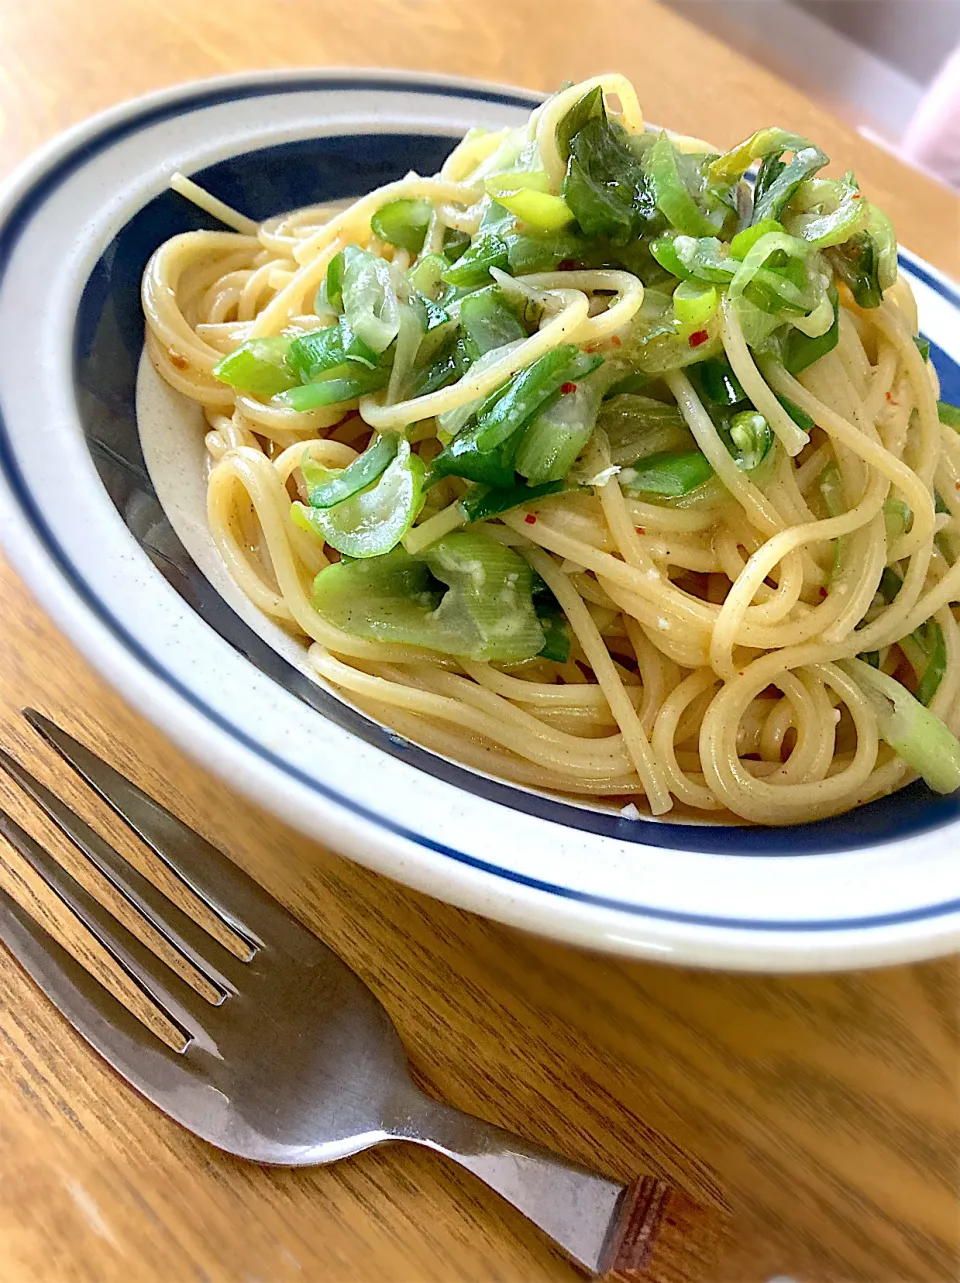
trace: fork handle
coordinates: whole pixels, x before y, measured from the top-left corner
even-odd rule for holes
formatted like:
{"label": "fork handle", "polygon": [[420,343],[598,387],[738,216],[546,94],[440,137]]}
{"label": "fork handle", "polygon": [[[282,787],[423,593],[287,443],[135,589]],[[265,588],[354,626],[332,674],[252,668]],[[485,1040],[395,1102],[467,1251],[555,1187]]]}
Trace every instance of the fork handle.
{"label": "fork handle", "polygon": [[592,1273],[645,1268],[648,1263],[672,1188],[656,1178],[646,1177],[629,1186],[615,1182],[491,1124],[424,1097],[421,1106],[411,1113],[409,1125],[396,1129],[395,1136],[443,1153],[484,1181]]}

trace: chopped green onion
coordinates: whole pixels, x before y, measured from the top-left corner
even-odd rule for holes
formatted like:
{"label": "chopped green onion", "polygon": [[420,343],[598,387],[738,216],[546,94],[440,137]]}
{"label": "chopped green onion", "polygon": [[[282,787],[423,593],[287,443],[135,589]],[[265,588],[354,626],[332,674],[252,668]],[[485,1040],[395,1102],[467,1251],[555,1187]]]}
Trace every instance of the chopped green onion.
{"label": "chopped green onion", "polygon": [[489,519],[519,506],[525,506],[541,498],[557,493],[563,489],[563,479],[536,485],[516,485],[507,489],[496,489],[481,485],[472,486],[460,500],[459,505],[468,522],[477,522]]}
{"label": "chopped green onion", "polygon": [[628,393],[621,393],[602,404],[598,422],[607,437],[612,463],[616,465],[635,464],[644,457],[689,447],[692,436],[678,407],[646,396]]}
{"label": "chopped green onion", "polygon": [[560,663],[566,663],[570,656],[571,644],[571,630],[562,609],[548,586],[538,575],[534,574],[533,595],[534,608],[541,626],[545,634],[545,642],[537,656]]}
{"label": "chopped green onion", "polygon": [[825,166],[830,159],[823,151],[811,144],[788,148],[794,152],[794,158],[788,163],[783,162],[781,153],[767,155],[762,162],[755,185],[753,223],[759,223],[769,219],[779,219],[800,185]]}
{"label": "chopped green onion", "polygon": [[916,698],[924,707],[929,707],[944,677],[947,666],[947,658],[946,645],[941,626],[936,620],[930,619],[912,635],[919,640],[927,661],[917,685]]}
{"label": "chopped green onion", "polygon": [[601,403],[605,380],[603,370],[590,376],[581,378],[575,387],[547,404],[533,419],[523,434],[515,460],[516,470],[533,484],[559,482],[568,472],[592,435]]}
{"label": "chopped green onion", "polygon": [[855,176],[849,172],[842,180],[814,179],[802,184],[793,200],[788,221],[790,230],[818,250],[844,243],[860,230],[868,216],[869,210],[867,202],[863,201]]}
{"label": "chopped green onion", "polygon": [[433,205],[428,200],[400,199],[385,204],[371,218],[372,231],[382,240],[416,255],[422,248],[433,212]]}
{"label": "chopped green onion", "polygon": [[375,641],[413,645],[464,658],[507,663],[534,657],[544,645],[545,636],[533,604],[533,572],[516,551],[478,532],[461,531],[450,534],[414,556],[399,548],[375,559],[333,565],[321,571],[314,582],[313,602],[321,617],[350,634]]}
{"label": "chopped green onion", "polygon": [[879,582],[878,591],[885,602],[892,603],[895,599],[903,585],[903,580],[899,574],[890,567],[885,567],[883,571]]}
{"label": "chopped green onion", "polygon": [[343,278],[348,266],[356,257],[366,253],[355,245],[348,245],[333,258],[328,266],[323,288],[325,292],[327,304],[335,311],[343,312],[343,300],[342,296]]}
{"label": "chopped green onion", "polygon": [[401,273],[385,260],[371,253],[362,252],[352,256],[344,271],[342,289],[344,314],[353,333],[377,354],[382,353],[397,336],[400,326],[401,291],[408,287]]}
{"label": "chopped green onion", "polygon": [[859,307],[866,308],[879,307],[883,297],[883,289],[880,282],[880,252],[876,240],[867,232],[861,232],[854,235],[843,244],[828,251],[828,258],[837,275],[846,283]]}
{"label": "chopped green onion", "polygon": [[706,360],[696,367],[699,376],[701,390],[706,397],[716,405],[731,406],[748,400],[745,391],[725,358]]}
{"label": "chopped green onion", "polygon": [[819,489],[829,518],[838,517],[847,511],[844,490],[839,470],[836,465],[831,463],[824,467],[819,478]]}
{"label": "chopped green onion", "polygon": [[220,360],[213,370],[214,376],[222,382],[238,390],[258,397],[269,398],[296,385],[298,376],[287,360],[292,340],[284,335],[249,340]]}
{"label": "chopped green onion", "polygon": [[787,228],[775,219],[771,218],[766,218],[738,232],[730,243],[730,253],[733,258],[742,261],[757,242],[765,236],[772,233],[787,234]]}
{"label": "chopped green onion", "polygon": [[483,289],[464,298],[460,305],[459,321],[464,337],[466,354],[472,362],[490,351],[526,338],[527,334],[499,286],[494,285]]}
{"label": "chopped green onion", "polygon": [[719,298],[716,288],[709,284],[682,280],[673,293],[674,311],[677,319],[684,331],[692,332],[705,326],[715,314],[719,305]]}
{"label": "chopped green onion", "polygon": [[488,194],[502,207],[536,231],[549,232],[558,231],[573,221],[574,213],[563,199],[549,191],[549,180],[547,174],[541,171],[515,171],[497,175],[486,180],[485,187]]}
{"label": "chopped green onion", "polygon": [[913,336],[913,340],[924,361],[929,361],[930,357],[930,344],[929,340],[919,334],[918,336]]}
{"label": "chopped green onion", "polygon": [[520,372],[482,408],[479,414],[477,443],[480,449],[490,450],[500,445],[527,424],[544,404],[559,391],[565,383],[576,383],[602,364],[602,358],[582,352],[571,345],[560,345]]}
{"label": "chopped green onion", "polygon": [[342,470],[330,470],[322,467],[306,453],[302,456],[300,467],[308,492],[308,503],[313,508],[322,509],[331,508],[369,486],[381,476],[396,456],[398,449],[398,439],[395,433],[379,437],[355,460]]}
{"label": "chopped green onion", "polygon": [[912,513],[908,504],[898,499],[891,499],[884,502],[883,509],[886,536],[888,548],[899,538],[910,529],[912,522]]}
{"label": "chopped green onion", "polygon": [[458,435],[432,460],[427,485],[432,485],[444,476],[456,476],[499,489],[508,489],[516,483],[514,459],[518,442],[510,438],[494,450],[481,449],[478,444],[479,425],[475,424]]}
{"label": "chopped green onion", "polygon": [[448,261],[443,255],[434,253],[425,255],[417,260],[407,271],[407,277],[411,285],[423,296],[434,300],[440,295],[443,284],[442,276],[450,265]]}
{"label": "chopped green onion", "polygon": [[323,329],[313,330],[294,339],[289,346],[287,361],[302,382],[310,382],[323,373],[337,369],[346,363],[346,356],[343,349],[342,332],[339,325],[332,325]]}
{"label": "chopped green onion", "polygon": [[774,435],[765,417],[755,410],[740,412],[732,418],[729,428],[729,435],[735,448],[733,455],[737,467],[742,471],[752,471],[764,460],[773,445]]}
{"label": "chopped green onion", "polygon": [[951,793],[960,788],[960,743],[939,718],[932,714],[895,679],[857,659],[839,660],[839,665],[856,683],[876,713],[880,735],[909,766],[924,778],[932,790],[943,794]]}
{"label": "chopped green onion", "polygon": [[839,296],[836,290],[831,286],[830,295],[834,308],[834,323],[822,336],[812,338],[791,327],[784,345],[784,365],[790,374],[795,376],[834,349],[839,341]]}
{"label": "chopped green onion", "polygon": [[346,377],[331,377],[288,389],[274,398],[278,403],[300,412],[305,412],[353,400],[372,392],[380,390],[389,383],[390,371],[389,366],[383,366],[371,371],[360,367],[354,367],[357,372]]}
{"label": "chopped green onion", "polygon": [[778,402],[797,426],[808,435],[816,426],[815,420],[808,413],[787,397],[775,393]]}
{"label": "chopped green onion", "polygon": [[941,423],[960,432],[960,408],[942,400],[937,402],[938,414]]}
{"label": "chopped green onion", "polygon": [[703,454],[698,451],[667,452],[648,457],[634,467],[623,469],[619,475],[620,485],[631,495],[648,494],[672,498],[683,497],[707,482],[713,475],[713,469]]}
{"label": "chopped green onion", "polygon": [[[708,171],[708,178],[715,183],[736,181],[741,178],[754,162],[771,156],[780,157],[787,151],[792,151],[795,156],[814,146],[809,140],[778,127],[768,127],[759,131],[730,151],[713,160]],[[828,164],[828,158],[824,155],[823,164]]]}
{"label": "chopped green onion", "polygon": [[442,279],[448,284],[460,287],[474,287],[489,284],[491,267],[506,269],[509,264],[507,245],[500,236],[492,233],[486,233],[479,236],[456,262],[443,273]]}
{"label": "chopped green onion", "polygon": [[328,508],[308,507],[299,503],[293,503],[291,517],[299,527],[317,534],[327,543],[342,553],[355,558],[375,557],[390,551],[410,528],[423,505],[424,465],[417,455],[413,454],[406,439],[398,436],[395,457],[372,487],[358,492]]}
{"label": "chopped green onion", "polygon": [[647,153],[645,164],[645,173],[651,186],[656,205],[674,228],[683,234],[694,237],[710,237],[716,235],[717,227],[699,207],[681,178],[675,150],[664,131]]}

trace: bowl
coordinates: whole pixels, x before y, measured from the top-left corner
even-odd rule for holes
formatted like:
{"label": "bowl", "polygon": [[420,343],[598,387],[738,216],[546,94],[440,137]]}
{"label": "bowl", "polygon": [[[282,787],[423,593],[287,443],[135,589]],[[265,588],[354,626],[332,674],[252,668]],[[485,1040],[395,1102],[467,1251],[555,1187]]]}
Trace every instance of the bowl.
{"label": "bowl", "polygon": [[[525,91],[452,79],[380,72],[301,71],[251,74],[182,86],[120,106],[74,129],[33,157],[6,185],[0,204],[0,499],[3,546],[45,609],[110,683],[198,762],[317,840],[386,875],[474,911],[543,935],[627,955],[719,968],[818,970],[889,963],[941,954],[960,945],[960,797],[935,798],[921,782],[837,819],[780,829],[639,820],[510,785],[428,752],[363,715],[308,677],[301,646],[255,611],[223,571],[206,527],[200,412],[161,382],[142,356],[141,272],[151,252],[172,233],[215,224],[166,185],[173,170],[183,170],[230,204],[259,219],[291,207],[354,196],[414,169],[431,174],[469,126],[518,124],[540,98]],[[947,399],[960,402],[960,293],[939,273],[904,251],[900,267],[911,279]]]}

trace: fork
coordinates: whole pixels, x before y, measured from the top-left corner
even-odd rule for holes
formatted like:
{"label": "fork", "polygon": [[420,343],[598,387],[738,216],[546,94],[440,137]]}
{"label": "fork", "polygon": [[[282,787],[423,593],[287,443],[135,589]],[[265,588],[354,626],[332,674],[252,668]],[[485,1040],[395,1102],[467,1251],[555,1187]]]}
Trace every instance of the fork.
{"label": "fork", "polygon": [[15,821],[0,809],[0,832],[180,1032],[184,1043],[178,1052],[155,1035],[0,887],[0,939],[81,1036],[135,1089],[181,1125],[224,1151],[257,1163],[294,1166],[330,1163],[387,1141],[409,1141],[446,1155],[487,1183],[592,1274],[643,1269],[649,1262],[673,1188],[650,1175],[625,1186],[424,1095],[413,1085],[399,1036],[381,1003],[353,971],[224,854],[48,719],[28,708],[24,714],[35,729],[242,944],[239,958],[192,919],[17,761],[0,749],[0,764],[130,905],[212,986],[213,1002],[203,997],[133,934]]}

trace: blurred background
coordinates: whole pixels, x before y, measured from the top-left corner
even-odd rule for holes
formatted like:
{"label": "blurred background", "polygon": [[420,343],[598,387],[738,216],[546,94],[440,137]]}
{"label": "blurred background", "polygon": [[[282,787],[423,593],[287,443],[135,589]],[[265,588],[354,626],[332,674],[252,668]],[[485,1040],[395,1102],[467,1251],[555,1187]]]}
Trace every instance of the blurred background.
{"label": "blurred background", "polygon": [[960,16],[960,0],[660,0],[664,4],[790,80],[883,145],[899,153],[946,184],[960,189]]}

